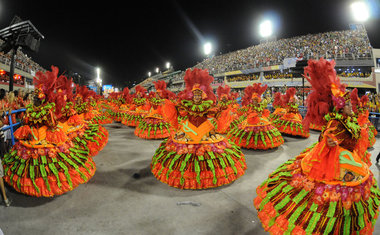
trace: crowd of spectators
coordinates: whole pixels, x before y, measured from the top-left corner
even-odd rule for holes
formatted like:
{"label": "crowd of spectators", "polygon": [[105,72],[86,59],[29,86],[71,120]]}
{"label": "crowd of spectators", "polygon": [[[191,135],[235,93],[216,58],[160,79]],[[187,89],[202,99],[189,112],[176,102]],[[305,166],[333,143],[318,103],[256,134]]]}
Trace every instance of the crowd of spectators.
{"label": "crowd of spectators", "polygon": [[279,71],[274,71],[272,72],[268,72],[264,74],[264,78],[267,79],[289,79],[293,78],[293,73],[287,73],[289,72],[283,73]]}
{"label": "crowd of spectators", "polygon": [[343,77],[357,77],[366,78],[370,76],[372,74],[369,72],[353,71],[345,71],[338,73],[338,76]]}
{"label": "crowd of spectators", "polygon": [[[15,62],[15,68],[19,69],[30,74],[37,71],[46,71],[39,64],[32,60],[32,58],[27,55],[20,50],[17,50],[17,52]],[[6,55],[2,52],[0,52],[0,62],[6,65],[10,65],[11,61],[11,55],[9,51]],[[3,42],[2,39],[1,41],[0,39],[0,46]]]}
{"label": "crowd of spectators", "polygon": [[250,81],[259,79],[259,75],[261,74],[257,73],[255,74],[243,75],[239,75],[228,77],[227,76],[227,80],[228,82],[245,81]]}
{"label": "crowd of spectators", "polygon": [[311,34],[263,43],[240,50],[225,54],[208,58],[193,67],[204,69],[208,69],[212,74],[242,69],[247,69],[263,67],[282,64],[285,58],[293,58],[316,59],[323,57],[327,59],[356,59],[371,58],[372,48],[369,41],[367,32],[363,29],[328,32],[316,34]]}

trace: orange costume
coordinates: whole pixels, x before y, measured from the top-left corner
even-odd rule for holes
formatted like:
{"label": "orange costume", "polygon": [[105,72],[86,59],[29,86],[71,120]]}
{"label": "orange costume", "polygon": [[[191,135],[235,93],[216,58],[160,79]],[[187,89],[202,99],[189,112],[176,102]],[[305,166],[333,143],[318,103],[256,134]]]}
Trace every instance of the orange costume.
{"label": "orange costume", "polygon": [[[196,69],[192,70],[188,69],[184,78],[186,86],[185,90],[178,95],[179,99],[179,105],[174,105],[171,101],[166,101],[164,113],[164,118],[170,122],[172,126],[176,128],[176,133],[162,142],[152,159],[151,168],[152,173],[158,180],[171,186],[182,189],[203,189],[216,187],[231,183],[238,178],[243,175],[246,168],[245,158],[239,147],[215,132],[217,124],[213,116],[218,111],[214,109],[215,96],[210,85],[214,78],[209,75],[207,70]],[[180,115],[180,121],[177,120]]]}
{"label": "orange costume", "polygon": [[166,82],[162,81],[155,82],[156,93],[151,92],[149,99],[150,105],[150,109],[146,116],[142,119],[136,127],[135,131],[135,135],[141,138],[148,139],[161,139],[169,137],[174,130],[170,123],[166,122],[163,118],[163,113],[165,102],[171,95],[171,97],[175,94],[166,89]]}
{"label": "orange costume", "polygon": [[266,105],[263,101],[262,103],[260,97],[267,87],[267,85],[263,86],[259,83],[256,83],[252,86],[248,86],[244,91],[243,106],[247,106],[248,110],[244,117],[239,119],[242,122],[232,129],[230,131],[227,135],[229,139],[239,146],[244,148],[261,149],[269,149],[277,147],[283,144],[284,140],[277,128],[272,125],[268,118],[269,116],[269,110],[265,109]]}
{"label": "orange costume", "polygon": [[297,103],[296,102],[295,94],[296,92],[295,88],[289,88],[286,92],[284,99],[283,97],[283,101],[286,105],[285,104],[286,109],[286,113],[284,114],[279,118],[273,121],[273,125],[283,134],[287,134],[290,135],[303,137],[307,138],[310,135],[308,131],[308,127],[306,130],[303,126],[302,121],[302,117],[299,112]]}
{"label": "orange costume", "polygon": [[[37,72],[34,81],[36,88],[34,102],[28,105],[24,119],[25,125],[19,128],[13,135],[19,140],[13,147],[9,153],[5,155],[3,161],[5,172],[4,180],[17,191],[31,196],[42,197],[50,197],[62,194],[72,190],[80,184],[85,183],[94,175],[96,168],[95,164],[83,147],[76,144],[69,138],[67,125],[60,125],[59,120],[63,120],[64,112],[64,108],[67,103],[68,97],[72,97],[72,82],[62,75],[58,77],[58,68],[52,66],[52,72],[48,71],[45,74],[41,72]],[[65,84],[69,84],[70,89],[65,88]]]}
{"label": "orange costume", "polygon": [[[269,176],[256,190],[257,196],[254,200],[254,205],[258,212],[258,216],[265,230],[272,234],[372,234],[379,210],[380,198],[380,193],[375,179],[367,164],[368,159],[365,154],[368,138],[362,138],[363,130],[358,124],[357,119],[349,114],[350,101],[349,93],[345,91],[345,86],[341,84],[334,69],[335,62],[322,59],[318,61],[309,60],[308,65],[305,69],[305,74],[312,87],[312,91],[308,98],[309,104],[308,108],[322,108],[309,113],[305,120],[306,125],[313,117],[318,123],[322,117],[327,124],[319,138],[319,142],[308,148],[295,158],[289,160],[274,171]],[[326,113],[321,112],[325,106]]]}
{"label": "orange costume", "polygon": [[286,114],[285,103],[284,105],[283,97],[280,92],[276,92],[274,96],[273,107],[275,110],[269,116],[269,120],[272,122],[278,119],[284,115]]}
{"label": "orange costume", "polygon": [[240,106],[236,103],[236,99],[238,94],[236,93],[230,93],[230,87],[226,85],[225,87],[220,86],[217,88],[218,102],[217,107],[219,111],[217,116],[218,124],[217,132],[222,134],[226,134],[229,130],[230,126],[233,121],[238,119],[237,110],[237,108]]}
{"label": "orange costume", "polygon": [[367,131],[369,140],[369,146],[367,147],[373,147],[374,143],[375,145],[376,139],[377,131],[373,124],[369,121],[369,107],[368,103],[369,99],[367,95],[363,95],[359,100],[358,93],[358,91],[356,87],[351,93],[351,98],[353,106],[353,110],[357,116],[359,124],[359,125]]}
{"label": "orange costume", "polygon": [[139,85],[135,87],[135,93],[133,98],[132,99],[131,105],[129,109],[123,117],[122,120],[122,124],[129,126],[134,127],[138,126],[139,122],[143,119],[150,109],[150,105],[146,97],[147,97],[146,94],[147,90],[143,87]]}

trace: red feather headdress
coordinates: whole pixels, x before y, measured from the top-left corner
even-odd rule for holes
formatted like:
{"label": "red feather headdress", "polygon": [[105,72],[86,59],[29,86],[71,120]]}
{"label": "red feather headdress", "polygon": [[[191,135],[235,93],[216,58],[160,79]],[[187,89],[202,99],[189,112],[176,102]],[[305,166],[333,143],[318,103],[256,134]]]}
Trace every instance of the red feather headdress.
{"label": "red feather headdress", "polygon": [[350,96],[351,101],[352,105],[352,108],[355,114],[356,112],[357,114],[358,109],[361,106],[357,88],[355,88],[351,91]]}
{"label": "red feather headdress", "polygon": [[308,60],[308,66],[304,70],[305,73],[304,76],[309,82],[312,86],[312,90],[307,99],[307,107],[308,105],[307,113],[304,119],[304,127],[308,128],[311,121],[318,125],[324,125],[325,123],[324,116],[333,110],[333,107],[342,108],[342,102],[344,108],[345,101],[349,95],[345,90],[345,85],[340,83],[340,79],[336,74],[335,68],[334,70],[335,62],[333,61],[328,61],[322,58],[318,61],[314,60]]}
{"label": "red feather headdress", "polygon": [[223,86],[219,86],[217,89],[217,95],[219,100],[221,100],[223,97],[224,96],[228,99],[232,99],[234,98],[230,93],[231,88],[227,85],[226,84],[223,88]]}
{"label": "red feather headdress", "polygon": [[258,99],[259,103],[261,100],[261,96],[265,91],[267,89],[267,85],[266,84],[262,86],[261,85],[263,84],[259,83],[255,83],[251,86],[249,86],[244,89],[244,95],[242,99],[242,105],[244,106],[249,104],[250,102],[251,104],[252,99]]}
{"label": "red feather headdress", "polygon": [[178,97],[182,100],[184,99],[187,100],[191,100],[193,96],[193,91],[198,90],[202,91],[202,99],[205,100],[211,100],[216,101],[216,98],[214,94],[212,89],[211,84],[214,79],[213,77],[209,75],[208,70],[204,70],[196,68],[192,69],[194,70],[188,69],[187,70],[184,77],[185,85],[185,90],[179,93]]}
{"label": "red feather headdress", "polygon": [[294,88],[288,88],[287,90],[283,101],[285,105],[292,101],[294,101],[296,92],[296,89]]}
{"label": "red feather headdress", "polygon": [[281,107],[285,106],[283,104],[282,94],[280,92],[276,92],[274,95],[274,100],[272,105],[276,108],[277,107]]}
{"label": "red feather headdress", "polygon": [[147,89],[140,85],[137,85],[135,88],[135,95],[140,94],[140,96],[144,98],[145,96],[146,98],[146,95]]}

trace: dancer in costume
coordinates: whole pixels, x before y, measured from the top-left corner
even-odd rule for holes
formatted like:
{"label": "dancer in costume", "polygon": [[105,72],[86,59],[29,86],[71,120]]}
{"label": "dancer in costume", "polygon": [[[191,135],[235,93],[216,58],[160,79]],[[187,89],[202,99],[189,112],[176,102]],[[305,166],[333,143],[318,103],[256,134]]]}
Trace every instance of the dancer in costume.
{"label": "dancer in costume", "polygon": [[312,86],[312,92],[309,96],[308,108],[314,110],[305,117],[305,123],[309,122],[311,118],[316,118],[318,122],[324,117],[327,123],[326,127],[320,136],[319,142],[302,152],[299,156],[286,162],[273,172],[257,189],[257,196],[254,200],[254,205],[258,211],[258,215],[264,228],[272,234],[372,234],[378,214],[380,199],[380,193],[375,178],[364,161],[363,157],[368,139],[361,138],[361,129],[353,115],[349,92],[345,92],[345,86],[341,84],[334,69],[335,62],[321,59],[317,61],[309,61],[305,71],[306,77]]}
{"label": "dancer in costume", "polygon": [[217,88],[218,102],[217,106],[218,110],[218,114],[217,117],[218,121],[218,125],[217,132],[221,134],[226,134],[229,130],[230,125],[233,121],[238,119],[237,111],[236,110],[239,106],[236,101],[237,96],[236,98],[237,93],[234,94],[230,92],[230,87],[226,85],[225,87],[220,86]]}
{"label": "dancer in costume", "polygon": [[78,116],[75,116],[74,123],[76,125],[83,125],[82,129],[84,138],[81,138],[81,132],[79,135],[74,141],[78,142],[78,144],[82,143],[88,148],[90,156],[95,156],[100,151],[104,148],[108,141],[108,131],[101,125],[94,123],[93,121],[96,114],[96,111],[93,106],[89,105],[93,101],[93,97],[97,94],[84,86],[77,86],[76,90],[75,99],[75,104],[74,108]]}
{"label": "dancer in costume", "polygon": [[273,107],[275,110],[269,116],[269,120],[272,122],[280,118],[287,113],[286,112],[285,106],[283,101],[283,97],[281,93],[280,92],[276,92],[274,95]]}
{"label": "dancer in costume", "polygon": [[276,120],[272,121],[273,125],[283,134],[287,134],[290,135],[303,137],[307,138],[310,134],[309,133],[308,128],[304,129],[302,122],[303,119],[298,109],[297,99],[295,95],[297,90],[294,88],[288,88],[284,97],[283,101],[286,105],[286,114]]}
{"label": "dancer in costume", "polygon": [[169,97],[173,97],[173,95],[168,95],[173,92],[166,89],[166,85],[165,81],[159,81],[155,82],[154,81],[156,92],[152,92],[152,94],[149,98],[150,105],[150,109],[146,116],[141,120],[135,130],[135,135],[141,138],[150,139],[163,139],[169,137],[174,130],[170,123],[166,122],[163,118],[163,113],[165,102]]}
{"label": "dancer in costume", "polygon": [[80,184],[85,183],[94,175],[96,169],[95,164],[88,156],[77,152],[77,147],[70,140],[64,131],[62,127],[58,125],[57,118],[62,115],[62,109],[65,105],[65,93],[56,90],[57,82],[58,68],[52,66],[52,72],[48,71],[44,74],[38,71],[34,79],[35,89],[34,103],[27,106],[26,114],[24,120],[25,125],[19,128],[13,135],[19,140],[12,148],[10,152],[4,156],[3,164],[5,171],[4,180],[17,191],[29,195],[39,197],[49,197],[62,194],[72,190]]}
{"label": "dancer in costume", "polygon": [[244,148],[261,149],[268,149],[277,147],[283,144],[284,140],[281,135],[277,128],[273,126],[271,122],[268,120],[269,112],[266,108],[266,102],[261,102],[261,97],[260,97],[267,87],[267,85],[261,87],[261,83],[256,83],[252,85],[254,86],[249,86],[244,90],[243,105],[248,108],[248,110],[244,118],[241,118],[242,122],[230,131],[227,136],[230,140],[234,142],[239,146]]}
{"label": "dancer in costume", "polygon": [[147,99],[146,92],[148,91],[143,87],[139,85],[135,87],[135,91],[136,91],[133,98],[132,99],[132,105],[131,105],[129,110],[124,117],[122,121],[123,124],[129,126],[135,127],[138,126],[139,122],[143,119],[148,112],[150,108],[150,105]]}
{"label": "dancer in costume", "polygon": [[[91,122],[97,124],[109,124],[113,122],[113,120],[109,114],[108,112],[104,112],[105,109],[104,104],[105,102],[102,96],[95,94],[91,99],[90,103],[93,114],[94,112],[94,116],[91,121]],[[120,111],[123,115],[123,110],[121,109],[122,105],[120,108]],[[124,97],[124,93],[123,91],[123,95]]]}
{"label": "dancer in costume", "polygon": [[[164,113],[166,119],[178,130],[175,134],[162,142],[152,159],[151,170],[153,174],[158,180],[171,186],[183,189],[203,189],[216,187],[231,183],[244,174],[246,167],[245,159],[239,147],[222,136],[216,133],[216,121],[211,117],[215,114],[214,103],[216,98],[212,91],[211,84],[214,78],[208,74],[208,70],[201,70],[196,68],[192,70],[187,69],[184,79],[186,85],[185,90],[178,95],[179,99],[179,103],[176,108],[170,101],[166,103]],[[179,124],[177,116],[182,117]]]}
{"label": "dancer in costume", "polygon": [[122,96],[121,92],[114,92],[110,93],[107,100],[108,100],[108,102],[106,106],[107,108],[107,112],[113,121],[121,121],[123,117],[119,110],[121,105],[122,105]]}
{"label": "dancer in costume", "polygon": [[367,147],[373,147],[374,143],[375,145],[376,139],[377,131],[373,124],[369,121],[369,108],[368,103],[369,99],[367,95],[363,95],[359,100],[358,93],[358,92],[357,88],[353,88],[355,89],[351,92],[351,97],[353,108],[354,113],[357,115],[358,122],[361,127],[366,129],[368,134],[369,142],[369,146]]}
{"label": "dancer in costume", "polygon": [[132,95],[128,93],[130,92],[128,87],[125,87],[122,92],[120,98],[121,98],[120,100],[118,112],[118,117],[120,117],[119,121],[121,121],[125,118],[126,114],[129,110],[131,105],[132,99]]}

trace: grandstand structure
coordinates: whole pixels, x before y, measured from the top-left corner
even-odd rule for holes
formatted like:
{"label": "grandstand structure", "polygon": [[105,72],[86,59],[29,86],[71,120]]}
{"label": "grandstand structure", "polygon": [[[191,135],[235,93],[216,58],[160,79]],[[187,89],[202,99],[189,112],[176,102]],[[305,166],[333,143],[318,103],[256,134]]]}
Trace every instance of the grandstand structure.
{"label": "grandstand structure", "polygon": [[[305,87],[310,86],[307,81],[302,79],[303,69],[296,65],[301,61],[305,62],[310,59],[318,59],[322,57],[326,59],[334,59],[336,63],[336,71],[341,80],[350,87],[363,88],[378,92],[380,87],[380,49],[374,49],[371,45],[367,33],[364,28],[354,28],[354,29],[321,33],[317,34],[311,34],[262,43],[240,50],[208,58],[192,67],[194,68],[208,69],[215,78],[213,89],[225,84],[236,89],[242,89],[254,83],[261,83],[266,84],[270,87]],[[184,71],[176,71],[163,74],[158,74],[148,78],[139,84],[149,89],[154,89],[152,82],[158,80],[165,80],[168,84],[168,89],[174,92],[178,92],[184,88]]]}
{"label": "grandstand structure", "polygon": [[[33,82],[33,78],[37,71],[46,71],[44,68],[34,61],[27,55],[20,50],[18,50],[16,56],[14,76],[14,84],[15,90],[26,90],[28,91],[34,89]],[[0,87],[7,91],[9,88],[9,80],[10,82],[9,76],[11,59],[10,53],[5,54],[2,52],[0,52]],[[3,42],[0,39],[0,46]]]}

